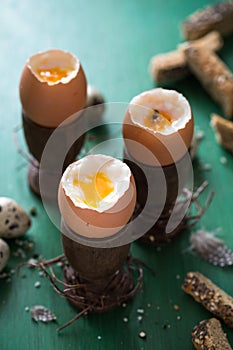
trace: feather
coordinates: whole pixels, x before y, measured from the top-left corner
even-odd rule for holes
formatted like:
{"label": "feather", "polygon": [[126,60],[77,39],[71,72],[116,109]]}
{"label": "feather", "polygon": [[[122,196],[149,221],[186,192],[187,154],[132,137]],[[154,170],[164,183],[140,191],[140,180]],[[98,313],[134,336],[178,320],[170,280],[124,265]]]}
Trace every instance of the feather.
{"label": "feather", "polygon": [[198,255],[212,264],[216,266],[224,267],[233,265],[233,251],[226,245],[224,241],[216,237],[213,232],[207,232],[203,230],[198,230],[190,235],[191,249],[195,251]]}

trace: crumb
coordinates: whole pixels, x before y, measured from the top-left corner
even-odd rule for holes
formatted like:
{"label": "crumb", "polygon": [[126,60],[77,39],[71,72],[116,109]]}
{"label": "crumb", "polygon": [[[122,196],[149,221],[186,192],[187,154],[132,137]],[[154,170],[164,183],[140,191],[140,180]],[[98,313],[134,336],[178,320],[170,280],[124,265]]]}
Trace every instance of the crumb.
{"label": "crumb", "polygon": [[153,235],[150,235],[149,238],[150,241],[153,242],[155,241],[155,239]]}
{"label": "crumb", "polygon": [[221,157],[220,158],[220,163],[224,165],[227,163],[227,158],[223,156]]}
{"label": "crumb", "polygon": [[[39,261],[33,258],[30,258],[27,262],[29,265],[36,265],[38,262]],[[32,266],[32,267],[33,267],[34,266]]]}
{"label": "crumb", "polygon": [[37,212],[35,207],[31,207],[29,211],[31,216],[37,216]]}
{"label": "crumb", "polygon": [[203,165],[202,169],[208,171],[212,169],[212,168],[211,164],[207,163]]}

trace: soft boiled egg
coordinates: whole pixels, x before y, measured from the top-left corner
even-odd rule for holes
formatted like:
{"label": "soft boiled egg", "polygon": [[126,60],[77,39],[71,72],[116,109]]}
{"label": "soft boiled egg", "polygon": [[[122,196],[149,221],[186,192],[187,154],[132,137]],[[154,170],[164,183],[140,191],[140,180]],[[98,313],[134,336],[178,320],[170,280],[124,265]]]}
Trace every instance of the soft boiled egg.
{"label": "soft boiled egg", "polygon": [[75,232],[86,237],[97,238],[101,238],[113,235],[119,231],[125,226],[130,219],[134,210],[136,199],[136,192],[134,179],[128,166],[121,161],[115,158],[100,154],[95,155],[89,155],[69,165],[65,171],[60,182],[58,198],[60,211],[63,218],[67,225]]}
{"label": "soft boiled egg", "polygon": [[132,99],[127,109],[123,123],[123,134],[126,147],[130,155],[136,160],[144,164],[157,166],[158,165],[166,166],[174,163],[184,156],[191,144],[193,133],[193,118],[191,109],[188,100],[181,94],[174,90],[170,90],[161,88],[155,88],[144,92]]}
{"label": "soft boiled egg", "polygon": [[70,53],[59,49],[52,49],[32,55],[27,61],[21,75],[20,84],[20,96],[23,112],[26,116],[34,122],[42,126],[49,127],[56,127],[73,114],[82,110],[85,104],[87,91],[87,84],[85,75],[80,62],[77,57]]}

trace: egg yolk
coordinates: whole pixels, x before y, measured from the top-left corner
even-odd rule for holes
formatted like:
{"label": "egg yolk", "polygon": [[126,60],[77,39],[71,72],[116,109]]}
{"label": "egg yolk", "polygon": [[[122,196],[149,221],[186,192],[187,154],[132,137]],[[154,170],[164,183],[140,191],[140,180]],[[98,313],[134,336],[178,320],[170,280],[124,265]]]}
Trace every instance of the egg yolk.
{"label": "egg yolk", "polygon": [[69,73],[74,69],[68,68],[52,67],[54,68],[38,69],[37,68],[37,73],[42,80],[46,82],[53,83],[54,83],[61,80],[61,79],[66,77],[70,74]]}
{"label": "egg yolk", "polygon": [[171,116],[167,113],[163,111],[159,111],[155,109],[151,111],[153,112],[152,113],[146,116],[143,121],[143,125],[155,131],[162,131],[167,127],[171,126],[172,124],[172,120]]}
{"label": "egg yolk", "polygon": [[80,181],[76,179],[73,180],[73,185],[75,186],[79,186],[84,194],[85,196],[83,202],[89,206],[90,207],[97,208],[100,201],[102,200],[110,194],[114,189],[113,183],[112,182],[105,173],[101,172],[97,172],[91,176],[87,176],[86,181]]}

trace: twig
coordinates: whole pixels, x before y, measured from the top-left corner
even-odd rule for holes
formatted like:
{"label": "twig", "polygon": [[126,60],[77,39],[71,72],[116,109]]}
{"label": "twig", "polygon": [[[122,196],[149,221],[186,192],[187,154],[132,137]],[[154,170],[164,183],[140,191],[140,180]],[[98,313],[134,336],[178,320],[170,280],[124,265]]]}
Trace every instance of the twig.
{"label": "twig", "polygon": [[13,140],[15,144],[17,152],[24,158],[27,162],[28,163],[32,164],[33,162],[33,157],[28,153],[22,150],[22,149],[19,145],[18,139],[17,135],[18,131],[22,129],[22,126],[21,126],[17,125],[19,126],[14,127],[13,132]]}
{"label": "twig", "polygon": [[[60,331],[79,319],[84,314],[91,312],[102,312],[107,311],[119,305],[126,300],[133,297],[142,286],[143,276],[143,270],[141,265],[145,266],[149,269],[144,263],[141,264],[140,260],[135,259],[130,256],[127,259],[125,267],[115,273],[101,292],[93,291],[92,289],[95,285],[95,281],[88,281],[88,284],[80,283],[78,273],[71,269],[66,262],[64,254],[46,261],[42,261],[38,263],[27,263],[21,264],[32,266],[41,269],[50,282],[51,285],[58,294],[63,297],[82,310],[72,319],[56,330]],[[66,282],[60,280],[56,275],[52,267],[56,262],[64,262],[64,271]],[[134,282],[133,273],[136,270],[138,274],[136,281]],[[62,290],[57,284],[61,284],[66,289]]]}
{"label": "twig", "polygon": [[77,320],[83,315],[88,312],[91,308],[89,305],[88,307],[87,307],[77,314],[76,314],[74,318],[73,318],[69,321],[60,327],[55,330],[58,332],[59,332],[63,329],[67,327]]}

